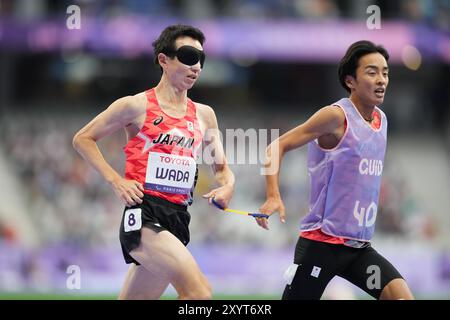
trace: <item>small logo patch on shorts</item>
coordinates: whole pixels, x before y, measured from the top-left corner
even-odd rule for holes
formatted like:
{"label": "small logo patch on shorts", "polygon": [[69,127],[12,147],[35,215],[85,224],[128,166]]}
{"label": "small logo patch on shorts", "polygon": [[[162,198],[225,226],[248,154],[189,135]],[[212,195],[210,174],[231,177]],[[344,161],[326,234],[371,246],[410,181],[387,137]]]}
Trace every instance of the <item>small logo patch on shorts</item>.
{"label": "small logo patch on shorts", "polygon": [[314,266],[311,273],[311,276],[318,278],[321,271],[321,268],[316,266]]}

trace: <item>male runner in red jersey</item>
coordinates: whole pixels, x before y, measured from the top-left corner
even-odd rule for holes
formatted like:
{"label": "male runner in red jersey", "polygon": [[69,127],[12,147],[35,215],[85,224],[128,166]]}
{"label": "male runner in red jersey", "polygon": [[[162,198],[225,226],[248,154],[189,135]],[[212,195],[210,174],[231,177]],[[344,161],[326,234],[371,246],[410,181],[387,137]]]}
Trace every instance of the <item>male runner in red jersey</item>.
{"label": "male runner in red jersey", "polygon": [[[156,87],[132,96],[122,97],[114,102],[77,133],[73,140],[74,147],[103,177],[111,186],[116,194],[126,204],[120,229],[120,239],[125,261],[131,264],[126,279],[118,299],[156,299],[161,296],[169,284],[173,285],[181,299],[211,299],[211,290],[209,284],[190,252],[185,247],[189,241],[189,225],[190,217],[186,207],[192,203],[192,197],[197,178],[197,164],[198,152],[203,140],[215,153],[213,168],[219,187],[203,196],[214,199],[226,208],[232,196],[234,185],[234,175],[228,167],[218,132],[218,126],[215,114],[211,107],[191,101],[187,96],[187,91],[193,87],[201,72],[205,57],[202,46],[206,38],[198,28],[182,25],[174,25],[166,28],[154,43],[155,62],[162,70],[161,80]],[[125,178],[121,176],[106,162],[95,142],[122,128],[126,130],[128,141],[124,149],[126,156]]]}
{"label": "male runner in red jersey", "polygon": [[[386,146],[387,120],[385,114],[377,107],[383,103],[386,90],[389,81],[387,60],[389,56],[385,49],[368,41],[359,41],[350,46],[339,67],[339,79],[343,87],[350,93],[350,97],[342,99],[321,109],[304,123],[284,134],[267,148],[268,161],[267,165],[271,168],[279,168],[282,158],[286,152],[308,144],[308,170],[311,181],[310,211],[301,223],[301,232],[295,251],[294,264],[289,267],[285,274],[287,284],[282,299],[320,299],[329,281],[336,275],[344,278],[378,299],[414,299],[405,281],[393,265],[372,248],[370,241],[374,231],[384,157]],[[279,211],[281,221],[284,222],[285,212],[278,185],[279,171],[266,176],[266,202],[261,206],[260,211],[269,215]],[[268,229],[268,219],[257,218],[258,225]]]}

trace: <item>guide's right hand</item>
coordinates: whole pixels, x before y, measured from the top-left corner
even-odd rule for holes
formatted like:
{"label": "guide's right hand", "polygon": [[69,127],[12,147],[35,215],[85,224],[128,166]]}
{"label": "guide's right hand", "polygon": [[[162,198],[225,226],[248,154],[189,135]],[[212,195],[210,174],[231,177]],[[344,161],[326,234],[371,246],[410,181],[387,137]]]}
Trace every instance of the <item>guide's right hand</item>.
{"label": "guide's right hand", "polygon": [[144,195],[143,191],[144,191],[143,185],[135,180],[128,180],[121,177],[114,180],[111,184],[113,189],[115,193],[122,202],[128,207],[134,206],[134,205],[142,203]]}
{"label": "guide's right hand", "polygon": [[[285,208],[283,202],[281,198],[275,197],[269,197],[271,198],[267,198],[266,202],[259,208],[259,212],[262,213],[269,215],[269,216],[276,212],[278,212],[280,216],[280,221],[285,224]],[[267,230],[269,229],[268,226],[268,219],[266,218],[256,218],[256,221],[259,226]]]}

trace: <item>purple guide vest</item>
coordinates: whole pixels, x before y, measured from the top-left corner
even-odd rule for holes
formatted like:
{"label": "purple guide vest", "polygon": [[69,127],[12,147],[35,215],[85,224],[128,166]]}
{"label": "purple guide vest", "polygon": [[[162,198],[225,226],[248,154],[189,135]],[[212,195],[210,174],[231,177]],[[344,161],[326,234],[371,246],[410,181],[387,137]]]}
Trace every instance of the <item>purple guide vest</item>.
{"label": "purple guide vest", "polygon": [[386,150],[387,128],[387,120],[385,115],[380,109],[376,108],[381,116],[381,125],[379,129],[372,128],[370,124],[366,122],[353,104],[350,99],[344,98],[333,104],[343,109],[347,122],[347,127],[343,137],[334,149],[324,149],[320,147],[317,140],[311,141],[308,145],[308,156],[307,165],[311,183],[310,204],[308,215],[302,219],[300,227],[301,231],[309,231],[319,229],[329,235],[360,241],[370,241],[374,233],[384,159]]}

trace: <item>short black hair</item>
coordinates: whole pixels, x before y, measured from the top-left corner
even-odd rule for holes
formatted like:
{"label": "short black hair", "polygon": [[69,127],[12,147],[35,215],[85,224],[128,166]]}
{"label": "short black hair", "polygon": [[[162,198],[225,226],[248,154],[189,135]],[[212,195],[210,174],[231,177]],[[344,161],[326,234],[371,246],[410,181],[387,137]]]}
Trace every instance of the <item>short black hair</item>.
{"label": "short black hair", "polygon": [[340,62],[338,69],[338,74],[339,80],[343,88],[350,93],[352,91],[347,86],[345,82],[347,74],[356,78],[356,71],[358,67],[359,61],[360,58],[368,54],[375,53],[380,53],[388,62],[389,58],[389,55],[387,51],[384,47],[380,45],[376,45],[371,42],[366,40],[362,40],[354,43],[349,47],[346,53]]}
{"label": "short black hair", "polygon": [[176,50],[175,45],[175,41],[180,37],[187,36],[199,41],[202,46],[205,41],[205,37],[202,31],[197,28],[187,25],[178,24],[174,25],[171,25],[165,28],[160,35],[152,44],[154,48],[154,63],[159,66],[158,55],[160,53],[166,53],[172,52]]}

